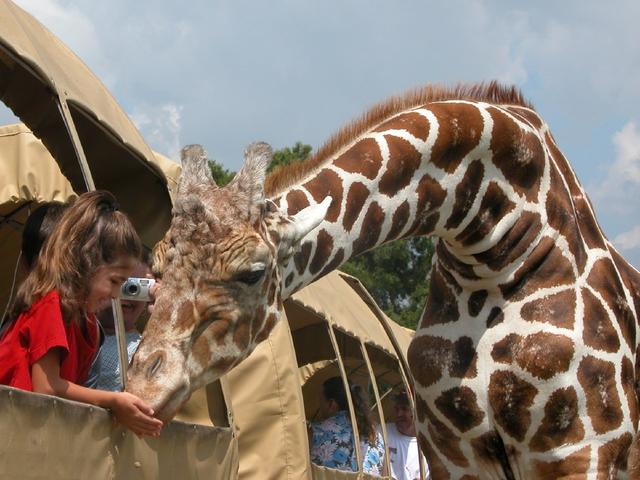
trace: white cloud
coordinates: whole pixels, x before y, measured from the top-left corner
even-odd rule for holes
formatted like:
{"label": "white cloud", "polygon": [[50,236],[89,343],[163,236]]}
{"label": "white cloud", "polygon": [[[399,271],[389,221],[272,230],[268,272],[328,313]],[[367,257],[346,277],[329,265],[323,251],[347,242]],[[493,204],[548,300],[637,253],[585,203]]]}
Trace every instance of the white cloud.
{"label": "white cloud", "polygon": [[640,225],[637,225],[631,230],[627,232],[620,234],[614,238],[613,242],[616,247],[621,251],[627,251],[640,248]]}
{"label": "white cloud", "polygon": [[157,105],[138,107],[130,114],[130,117],[143,136],[151,147],[158,152],[174,160],[178,161],[181,147],[182,114],[183,106],[171,103],[166,103],[161,105]]}

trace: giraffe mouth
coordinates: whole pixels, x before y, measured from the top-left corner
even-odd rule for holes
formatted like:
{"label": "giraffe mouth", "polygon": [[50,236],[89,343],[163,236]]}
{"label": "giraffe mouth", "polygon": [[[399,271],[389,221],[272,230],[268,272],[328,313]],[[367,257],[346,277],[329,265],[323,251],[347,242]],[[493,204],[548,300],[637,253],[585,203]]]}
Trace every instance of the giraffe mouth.
{"label": "giraffe mouth", "polygon": [[190,396],[189,388],[187,385],[183,385],[168,396],[165,401],[163,401],[157,409],[154,416],[166,423],[167,423],[173,419],[182,405],[188,400]]}

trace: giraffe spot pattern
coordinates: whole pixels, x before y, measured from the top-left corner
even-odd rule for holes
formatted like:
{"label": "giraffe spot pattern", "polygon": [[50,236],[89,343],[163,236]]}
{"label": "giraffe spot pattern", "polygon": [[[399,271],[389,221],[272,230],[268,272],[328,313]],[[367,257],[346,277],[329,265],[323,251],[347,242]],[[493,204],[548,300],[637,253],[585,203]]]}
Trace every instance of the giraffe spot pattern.
{"label": "giraffe spot pattern", "polygon": [[538,322],[549,323],[557,327],[562,328],[572,329],[575,321],[576,296],[575,291],[570,289],[553,294],[525,303],[522,307],[520,313],[522,319],[531,322]]}
{"label": "giraffe spot pattern", "polygon": [[176,326],[179,330],[186,331],[192,329],[195,324],[196,320],[194,316],[193,307],[193,302],[186,300],[181,302],[177,310],[177,321]]}
{"label": "giraffe spot pattern", "polygon": [[488,296],[488,290],[477,290],[472,293],[469,298],[468,303],[468,309],[469,313],[472,317],[476,317],[482,309]]}
{"label": "giraffe spot pattern", "polygon": [[309,202],[305,194],[300,190],[291,190],[286,196],[287,206],[287,211],[289,215],[294,215],[309,206]]}
{"label": "giraffe spot pattern", "polygon": [[477,398],[475,392],[467,386],[460,386],[445,391],[435,400],[435,404],[439,411],[461,432],[465,432],[480,424],[484,418],[484,414],[477,404]]}
{"label": "giraffe spot pattern", "polygon": [[617,333],[606,311],[598,299],[587,289],[582,288],[581,295],[584,303],[583,340],[585,344],[595,349],[612,353],[617,352],[620,347],[620,342],[618,338]]}
{"label": "giraffe spot pattern", "polygon": [[471,338],[462,336],[454,342],[439,337],[424,335],[413,339],[408,349],[407,358],[415,379],[423,386],[427,387],[434,384],[443,377],[444,371],[448,371],[450,377],[457,378],[474,378],[477,374],[477,355]]}
{"label": "giraffe spot pattern", "polygon": [[[479,278],[471,265],[462,262],[452,255],[450,251],[446,247],[443,242],[439,242],[436,248],[437,257],[439,262],[444,268],[442,269],[443,273],[448,274],[448,272],[454,272],[464,278],[470,280],[478,280]],[[451,280],[450,283],[455,286],[459,287],[455,280]],[[461,291],[457,287],[455,291]]]}
{"label": "giraffe spot pattern", "polygon": [[635,270],[615,250],[611,250],[612,257],[616,267],[620,273],[624,284],[629,291],[634,303],[634,310],[637,315],[640,310],[640,279]]}
{"label": "giraffe spot pattern", "polygon": [[493,162],[516,192],[530,201],[536,201],[538,194],[545,161],[545,154],[539,137],[533,133],[524,131],[503,112],[497,108],[491,107],[487,109],[492,118],[494,131],[499,131],[501,135],[492,135],[490,147],[493,154],[492,158]]}
{"label": "giraffe spot pattern", "polygon": [[638,427],[638,397],[636,389],[636,379],[634,373],[633,363],[629,358],[625,356],[622,361],[621,368],[621,377],[620,381],[627,399],[631,420],[634,426],[636,431]]}
{"label": "giraffe spot pattern", "polygon": [[518,456],[518,451],[511,445],[505,445],[500,435],[494,431],[490,431],[472,440],[471,445],[474,455],[483,470],[487,472],[496,472],[499,477],[503,477],[508,480],[516,480],[511,468],[509,457],[513,458]]}
{"label": "giraffe spot pattern", "polygon": [[408,132],[412,136],[426,142],[429,133],[430,127],[429,123],[423,115],[415,112],[408,112],[399,115],[383,123],[373,131],[376,132],[385,132],[389,130],[400,130]]}
{"label": "giraffe spot pattern", "polygon": [[517,377],[512,371],[495,371],[490,377],[488,397],[490,406],[493,412],[496,423],[509,435],[521,443],[531,424],[531,414],[529,410],[538,390],[530,383]]}
{"label": "giraffe spot pattern", "polygon": [[478,214],[474,217],[466,228],[456,236],[456,240],[465,246],[473,245],[486,237],[495,227],[501,219],[515,208],[515,205],[506,195],[496,182],[492,181],[487,188],[482,200]]}
{"label": "giraffe spot pattern", "polygon": [[416,203],[416,210],[417,214],[413,224],[409,229],[409,233],[413,235],[425,235],[431,233],[435,227],[439,217],[437,210],[442,204],[446,197],[446,191],[440,186],[438,182],[428,175],[424,175],[420,180],[416,189],[417,202]]}
{"label": "giraffe spot pattern", "polygon": [[574,444],[580,441],[584,438],[584,427],[579,415],[579,411],[577,394],[574,386],[565,388],[561,388],[553,392],[546,403],[544,409],[544,417],[539,428],[533,436],[529,444],[530,449],[535,452],[545,452],[566,444]]}
{"label": "giraffe spot pattern", "polygon": [[417,437],[420,449],[424,454],[429,467],[430,476],[435,479],[450,480],[451,478],[449,471],[442,461],[441,461],[434,448],[431,444],[421,432],[419,432]]}
{"label": "giraffe spot pattern", "polygon": [[384,135],[389,151],[389,157],[386,170],[380,179],[378,187],[380,193],[391,197],[397,194],[399,191],[408,186],[420,165],[422,156],[411,143],[402,138],[389,135]]}
{"label": "giraffe spot pattern", "polygon": [[341,246],[338,250],[331,261],[327,264],[326,264],[321,273],[319,277],[326,275],[340,266],[344,259],[344,250]]}
{"label": "giraffe spot pattern", "polygon": [[466,217],[474,202],[484,179],[484,166],[480,160],[475,160],[469,164],[465,173],[462,179],[455,189],[455,199],[451,214],[445,224],[445,229],[452,229],[458,227]]}
{"label": "giraffe spot pattern", "polygon": [[449,173],[454,172],[461,162],[471,150],[477,146],[480,140],[484,125],[483,119],[478,109],[471,105],[459,103],[461,104],[438,104],[430,105],[429,109],[437,116],[439,124],[438,135],[432,150],[431,161],[438,167]]}
{"label": "giraffe spot pattern", "polygon": [[264,324],[263,329],[259,333],[256,338],[256,342],[261,342],[267,338],[274,327],[277,320],[277,317],[275,313],[271,312],[267,317]]}
{"label": "giraffe spot pattern", "polygon": [[498,272],[521,257],[535,240],[541,228],[540,216],[536,213],[525,211],[520,216],[514,224],[498,242],[492,247],[484,252],[473,255],[477,260],[485,264],[491,269]]}
{"label": "giraffe spot pattern", "polygon": [[292,284],[294,277],[294,273],[292,272],[290,273],[289,273],[285,279],[285,287],[287,288]]}
{"label": "giraffe spot pattern", "polygon": [[393,214],[392,219],[392,225],[390,230],[387,236],[387,241],[392,240],[397,238],[409,219],[410,214],[410,210],[409,203],[405,200],[396,210]]}
{"label": "giraffe spot pattern", "polygon": [[458,320],[460,315],[456,295],[445,281],[440,269],[434,269],[431,276],[429,296],[419,327],[424,328],[438,324],[442,324],[454,322]]}
{"label": "giraffe spot pattern", "polygon": [[488,329],[493,327],[503,322],[504,318],[504,314],[501,308],[496,306],[492,308],[488,316],[486,321],[486,325]]}
{"label": "giraffe spot pattern", "polygon": [[353,242],[353,254],[356,255],[369,249],[375,245],[378,241],[385,216],[384,212],[380,205],[376,202],[371,202],[364,217],[359,237]]}
{"label": "giraffe spot pattern", "polygon": [[592,425],[596,433],[603,434],[616,428],[621,424],[623,417],[620,400],[617,393],[615,382],[615,368],[612,363],[587,355],[581,361],[577,371],[578,380],[584,391],[586,400],[587,413],[591,419]]}
{"label": "giraffe spot pattern", "polygon": [[494,345],[491,355],[496,362],[506,364],[515,363],[535,377],[540,379],[547,380],[559,373],[568,372],[574,353],[573,341],[569,338],[561,335],[543,332],[523,336],[513,333],[508,335]]}
{"label": "giraffe spot pattern", "polygon": [[587,259],[587,255],[578,225],[571,197],[565,186],[565,185],[556,166],[553,163],[550,168],[550,187],[545,204],[549,225],[559,232],[566,240],[569,248],[574,258],[580,274],[583,274]]}
{"label": "giraffe spot pattern", "polygon": [[535,130],[540,130],[543,126],[543,122],[541,118],[533,111],[529,109],[521,107],[515,106],[510,106],[505,108],[505,109],[525,123],[531,126]]}
{"label": "giraffe spot pattern", "polygon": [[302,274],[305,270],[309,261],[312,248],[312,242],[307,241],[302,244],[300,249],[294,254],[294,263],[296,267],[298,274]]}
{"label": "giraffe spot pattern", "polygon": [[327,262],[333,249],[333,238],[325,229],[321,229],[318,233],[316,241],[316,250],[309,266],[310,273],[317,274]]}
{"label": "giraffe spot pattern", "polygon": [[516,272],[512,281],[499,285],[505,299],[510,300],[520,300],[549,285],[559,286],[568,285],[575,283],[575,277],[570,263],[550,237],[544,237],[534,249]]}
{"label": "giraffe spot pattern", "polygon": [[618,323],[621,331],[626,342],[630,349],[635,351],[636,345],[636,321],[626,299],[623,295],[623,288],[615,269],[613,262],[607,258],[601,258],[593,266],[589,275],[587,281],[602,297],[607,303]]}
{"label": "giraffe spot pattern", "polygon": [[536,478],[546,479],[559,478],[567,478],[586,479],[590,464],[591,450],[591,446],[587,446],[559,460],[550,462],[534,461],[534,467]]}
{"label": "giraffe spot pattern", "polygon": [[343,191],[342,181],[336,172],[328,169],[323,169],[311,180],[304,184],[304,188],[309,192],[317,203],[322,202],[327,196],[331,196],[332,200],[325,217],[326,221],[335,223],[340,213]]}
{"label": "giraffe spot pattern", "polygon": [[343,226],[346,231],[349,232],[358,218],[365,203],[370,194],[369,189],[361,182],[356,181],[351,184],[347,195],[345,212],[343,218]]}
{"label": "giraffe spot pattern", "polygon": [[435,416],[426,403],[421,406],[426,417],[429,434],[437,448],[447,459],[447,460],[460,467],[466,467],[470,464],[460,449],[460,439],[457,435]]}
{"label": "giraffe spot pattern", "polygon": [[610,441],[603,445],[598,450],[598,480],[605,480],[616,477],[616,473],[627,470],[627,457],[629,448],[633,439],[629,432],[626,432],[619,437]]}
{"label": "giraffe spot pattern", "polygon": [[361,174],[372,181],[377,176],[382,164],[382,158],[379,147],[375,139],[370,138],[366,138],[359,141],[353,146],[335,160],[333,164],[348,173],[357,173]]}

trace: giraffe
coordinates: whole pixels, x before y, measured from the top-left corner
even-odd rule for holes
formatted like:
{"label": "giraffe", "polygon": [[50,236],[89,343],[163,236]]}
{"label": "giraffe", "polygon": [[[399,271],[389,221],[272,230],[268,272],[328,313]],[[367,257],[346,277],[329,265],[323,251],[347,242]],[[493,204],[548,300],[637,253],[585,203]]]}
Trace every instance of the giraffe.
{"label": "giraffe", "polygon": [[207,173],[203,152],[192,146],[183,151],[183,173],[169,231],[157,248],[157,268],[164,274],[154,310],[129,373],[129,390],[147,400],[162,418],[170,418],[192,390],[216,378],[242,360],[267,335],[279,318],[283,300],[355,255],[395,239],[425,234],[437,238],[427,302],[408,354],[415,390],[419,444],[426,455],[433,479],[626,478],[638,452],[637,329],[640,306],[640,274],[619,255],[601,231],[588,198],[545,123],[517,89],[492,82],[451,88],[427,86],[381,103],[340,131],[307,161],[280,169],[265,179],[264,169],[271,152],[264,143],[249,146],[242,170],[229,186],[218,188]]}

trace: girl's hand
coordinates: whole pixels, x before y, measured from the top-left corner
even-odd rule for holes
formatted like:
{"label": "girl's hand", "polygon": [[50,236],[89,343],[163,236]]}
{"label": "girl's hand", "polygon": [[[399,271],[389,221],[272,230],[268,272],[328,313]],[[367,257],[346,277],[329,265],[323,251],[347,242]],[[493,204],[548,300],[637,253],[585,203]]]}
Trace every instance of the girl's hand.
{"label": "girl's hand", "polygon": [[127,392],[115,392],[110,406],[117,421],[134,432],[139,436],[143,435],[158,436],[163,425],[162,421],[153,417],[153,410],[144,402],[136,396]]}
{"label": "girl's hand", "polygon": [[147,305],[147,309],[150,315],[151,313],[152,315],[154,307],[157,293],[157,292],[160,287],[161,282],[159,278],[156,278],[155,281],[154,285],[151,286],[149,290],[149,295],[151,299],[151,300]]}

